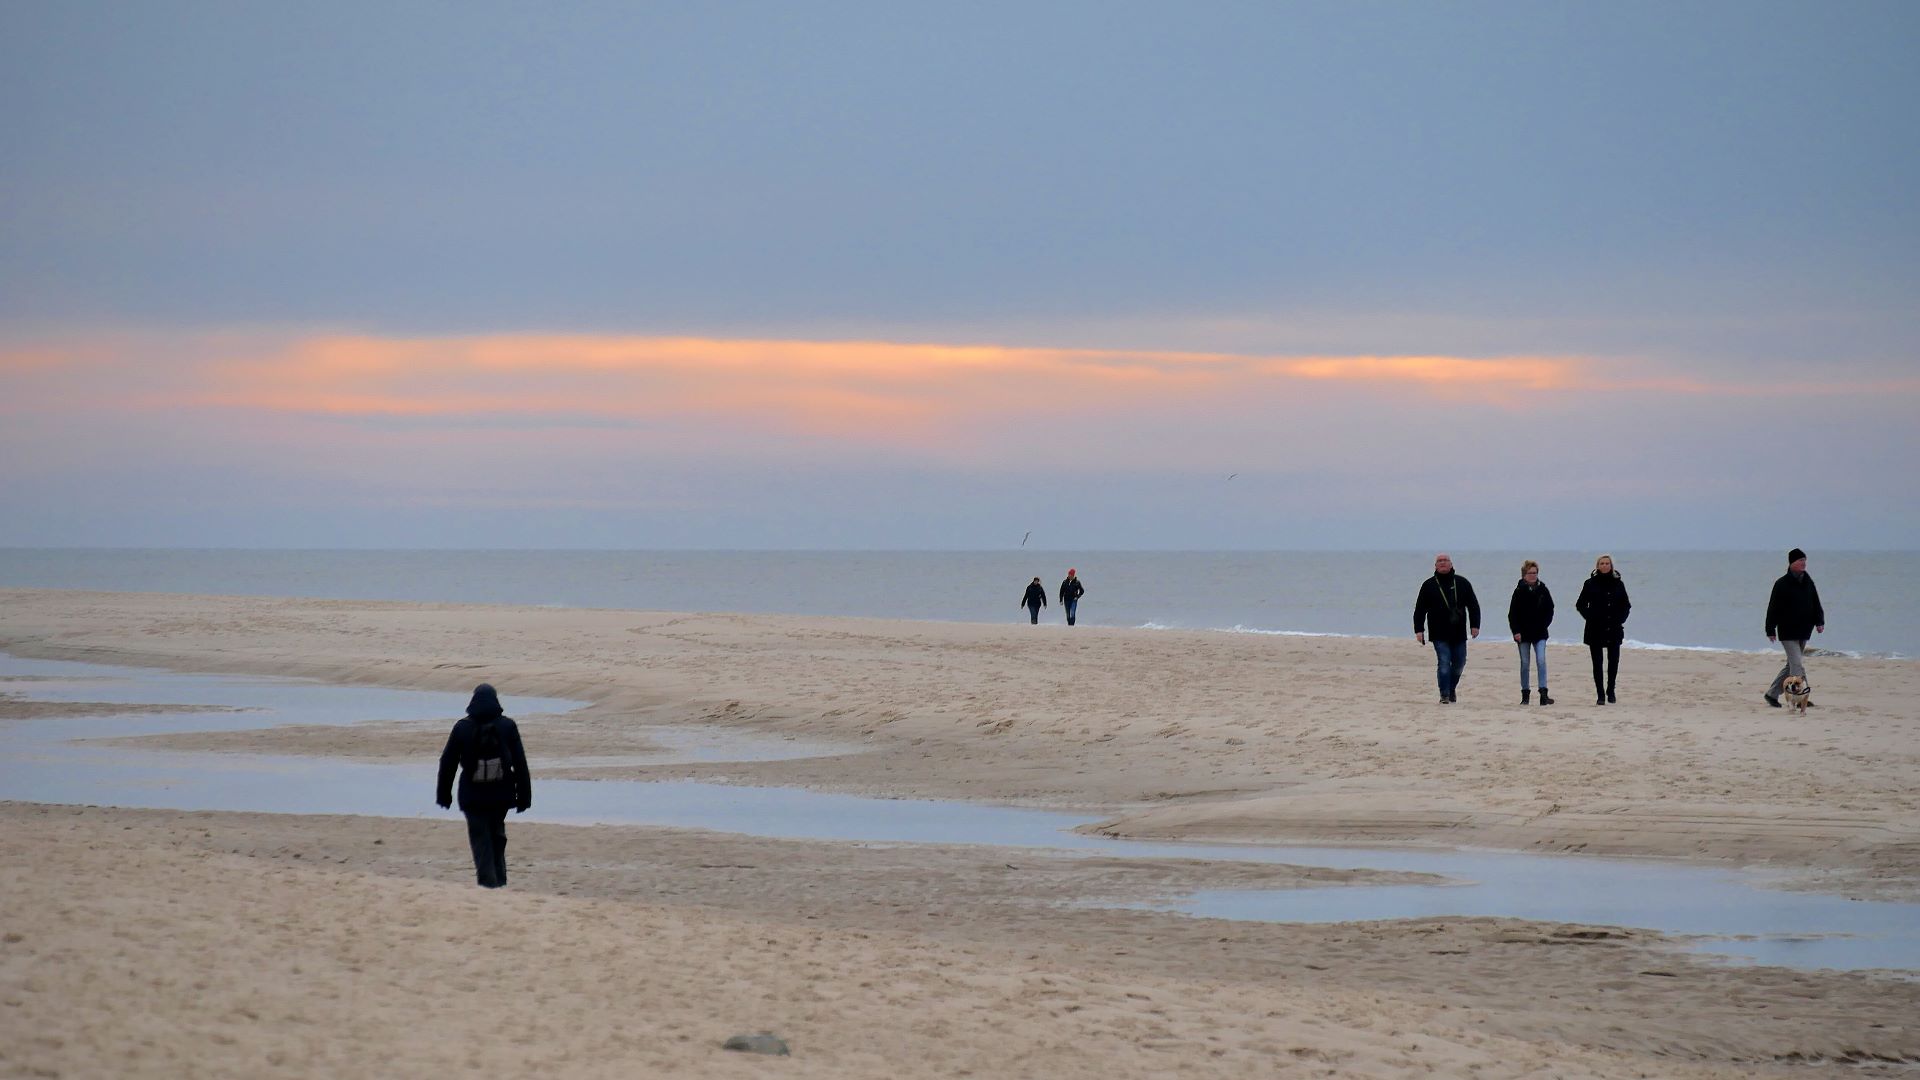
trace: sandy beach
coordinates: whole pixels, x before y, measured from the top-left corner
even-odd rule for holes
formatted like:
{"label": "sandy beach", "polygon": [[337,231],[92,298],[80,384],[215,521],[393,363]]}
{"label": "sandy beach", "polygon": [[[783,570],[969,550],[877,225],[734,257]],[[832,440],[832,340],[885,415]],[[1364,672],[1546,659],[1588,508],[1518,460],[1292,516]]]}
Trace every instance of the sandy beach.
{"label": "sandy beach", "polygon": [[[1091,907],[1089,899],[1151,899],[1194,887],[1343,887],[1378,875],[1179,860],[1076,859],[982,848],[766,840],[684,830],[542,824],[536,811],[511,822],[510,889],[474,890],[459,821],[199,813],[5,804],[0,1075],[317,1076],[523,1071],[548,1076],[1421,1076],[1690,1077],[1905,1072],[1920,1058],[1920,983],[1898,977],[1735,966],[1673,951],[1650,932],[1472,917],[1290,927]],[[1874,899],[1920,897],[1920,760],[1912,730],[1920,662],[1814,658],[1818,708],[1801,718],[1760,702],[1777,655],[1633,650],[1622,659],[1618,706],[1590,705],[1584,648],[1554,646],[1555,707],[1519,706],[1511,642],[1474,644],[1457,706],[1433,704],[1431,651],[1406,641],[896,621],[0,589],[0,648],[21,656],[444,691],[450,722],[476,681],[516,695],[580,699],[584,710],[520,720],[538,778],[695,779],[1091,810],[1114,836],[1247,841],[1474,845],[1527,851],[1666,856],[1793,871],[1797,886]],[[141,741],[182,748],[429,761],[446,723],[181,734]],[[647,751],[659,729],[693,724],[840,746],[844,752],[786,761],[569,766],[567,760]],[[766,1029],[793,1044],[786,1059],[721,1052],[726,1036]],[[58,707],[0,698],[0,719],[57,716]]]}

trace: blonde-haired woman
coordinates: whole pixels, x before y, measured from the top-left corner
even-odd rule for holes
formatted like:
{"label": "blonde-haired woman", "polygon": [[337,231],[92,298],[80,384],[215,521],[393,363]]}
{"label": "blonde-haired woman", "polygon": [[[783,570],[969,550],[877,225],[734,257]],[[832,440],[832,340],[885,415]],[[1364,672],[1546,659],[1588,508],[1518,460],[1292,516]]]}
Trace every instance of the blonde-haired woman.
{"label": "blonde-haired woman", "polygon": [[[1624,637],[1624,625],[1632,607],[1622,577],[1615,567],[1611,555],[1603,554],[1596,559],[1595,569],[1584,584],[1575,608],[1586,621],[1584,640],[1590,651],[1598,706],[1615,703],[1615,686],[1620,650]],[[1606,656],[1605,678],[1602,682],[1602,653]]]}
{"label": "blonde-haired woman", "polygon": [[1539,578],[1539,563],[1528,558],[1521,564],[1521,575],[1512,595],[1508,612],[1509,628],[1518,649],[1520,666],[1521,704],[1528,704],[1530,698],[1529,675],[1529,659],[1537,662],[1540,706],[1552,705],[1553,701],[1548,692],[1546,649],[1549,628],[1554,615],[1554,604],[1550,591]]}

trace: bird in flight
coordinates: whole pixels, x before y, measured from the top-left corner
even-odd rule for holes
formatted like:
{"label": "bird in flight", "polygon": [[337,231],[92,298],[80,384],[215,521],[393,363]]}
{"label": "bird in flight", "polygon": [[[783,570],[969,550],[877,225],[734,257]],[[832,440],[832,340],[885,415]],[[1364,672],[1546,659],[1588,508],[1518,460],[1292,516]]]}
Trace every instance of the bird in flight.
{"label": "bird in flight", "polygon": [[1023,536],[1020,547],[1021,546],[1023,549],[1031,535],[1031,531],[1029,529]]}
{"label": "bird in flight", "polygon": [[1239,475],[1237,473],[1229,474],[1226,478],[1226,480],[1230,481]]}

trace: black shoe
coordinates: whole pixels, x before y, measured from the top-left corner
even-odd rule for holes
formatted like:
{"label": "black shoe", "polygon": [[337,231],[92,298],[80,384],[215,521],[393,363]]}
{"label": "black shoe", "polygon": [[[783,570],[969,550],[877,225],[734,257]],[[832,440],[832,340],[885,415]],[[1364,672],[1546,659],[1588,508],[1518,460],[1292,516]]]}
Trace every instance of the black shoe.
{"label": "black shoe", "polygon": [[1778,698],[1770,693],[1763,693],[1763,698],[1770,707],[1777,708],[1783,708],[1782,704]]}
{"label": "black shoe", "polygon": [[1607,703],[1610,704],[1617,703],[1614,690],[1612,689],[1608,689],[1605,695]]}
{"label": "black shoe", "polygon": [[1596,699],[1596,706],[1603,706],[1608,703],[1604,694],[1597,694]]}
{"label": "black shoe", "polygon": [[1457,703],[1458,699],[1456,694],[1449,694],[1448,699],[1449,703]]}
{"label": "black shoe", "polygon": [[1450,698],[1445,695],[1441,695],[1439,699],[1439,704],[1445,705],[1450,703]]}
{"label": "black shoe", "polygon": [[1553,699],[1549,696],[1546,686],[1541,686],[1539,696],[1539,704],[1542,706],[1548,706],[1554,703]]}
{"label": "black shoe", "polygon": [[1521,704],[1525,705],[1529,704],[1531,696],[1531,691],[1523,687]]}

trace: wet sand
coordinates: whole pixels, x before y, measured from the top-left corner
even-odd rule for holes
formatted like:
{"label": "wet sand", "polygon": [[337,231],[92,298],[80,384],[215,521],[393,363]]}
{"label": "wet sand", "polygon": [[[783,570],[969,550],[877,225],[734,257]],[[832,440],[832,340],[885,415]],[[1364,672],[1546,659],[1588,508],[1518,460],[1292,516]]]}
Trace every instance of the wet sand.
{"label": "wet sand", "polygon": [[[536,813],[512,820],[511,889],[474,890],[458,822],[1,806],[9,864],[0,1006],[0,1072],[24,1075],[340,1075],[525,1067],[545,1075],[1708,1076],[1795,1074],[1816,1060],[1920,1059],[1920,983],[1878,976],[1735,967],[1664,950],[1656,935],[1485,918],[1277,927],[1076,906],[1092,899],[1150,897],[1202,884],[1339,887],[1337,872],[1173,862],[1137,865],[975,849],[761,840],[679,830],[542,826]],[[575,715],[522,718],[532,753],[613,755],[647,748],[650,727],[696,723],[845,744],[861,752],[803,760],[562,770],[578,776],[722,778],[878,794],[966,797],[1099,810],[1123,836],[1469,843],[1525,849],[1667,854],[1801,868],[1819,888],[1910,898],[1920,866],[1920,772],[1909,717],[1920,664],[1817,659],[1818,710],[1800,719],[1758,701],[1774,656],[1630,652],[1622,662],[1621,704],[1599,709],[1562,674],[1554,708],[1518,706],[1511,645],[1475,645],[1457,707],[1432,704],[1430,652],[1407,642],[1044,627],[0,590],[0,648],[27,656],[444,690],[454,713],[473,683],[595,703]],[[325,737],[303,728],[167,737],[171,746],[431,760],[445,727],[385,723]],[[776,1060],[719,1052],[720,1039],[763,1027],[789,1038],[796,1056]],[[512,926],[497,955],[475,959],[469,938]],[[1555,649],[1554,670],[1585,676],[1584,650]],[[504,1007],[518,1019],[508,1032],[483,1021]]]}

